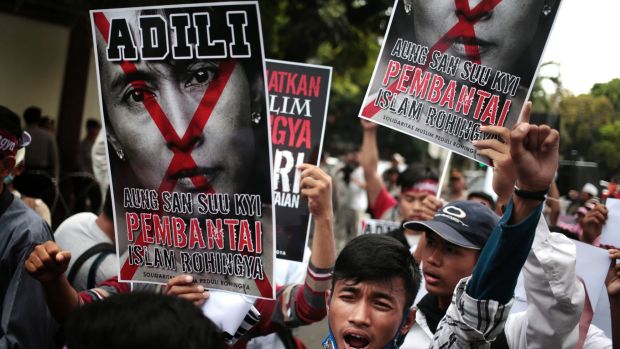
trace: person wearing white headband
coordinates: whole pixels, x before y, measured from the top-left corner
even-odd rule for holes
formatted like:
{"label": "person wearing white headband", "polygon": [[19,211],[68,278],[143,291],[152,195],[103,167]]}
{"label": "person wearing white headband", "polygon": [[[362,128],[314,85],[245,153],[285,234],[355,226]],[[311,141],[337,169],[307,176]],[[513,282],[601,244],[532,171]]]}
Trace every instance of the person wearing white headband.
{"label": "person wearing white headband", "polygon": [[[399,175],[400,194],[397,199],[390,195],[380,176],[377,171],[379,157],[377,143],[377,124],[365,120],[361,120],[363,131],[363,139],[360,154],[360,162],[364,170],[369,207],[375,219],[388,220],[403,223],[407,221],[432,219],[434,214],[442,205],[441,200],[435,198],[438,188],[437,176],[427,169],[410,167]],[[411,250],[415,250],[422,236],[422,232],[412,230],[402,227],[387,234],[397,239]],[[414,257],[418,260],[418,254]]]}

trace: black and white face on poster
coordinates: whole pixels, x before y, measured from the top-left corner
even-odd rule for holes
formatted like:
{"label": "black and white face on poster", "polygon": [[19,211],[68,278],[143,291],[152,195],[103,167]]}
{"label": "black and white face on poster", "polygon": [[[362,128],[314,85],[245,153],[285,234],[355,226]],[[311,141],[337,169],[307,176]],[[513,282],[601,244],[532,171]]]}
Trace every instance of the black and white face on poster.
{"label": "black and white face on poster", "polygon": [[439,145],[460,154],[488,164],[488,159],[478,155],[471,141],[489,137],[480,131],[480,125],[511,126],[516,123],[522,107],[527,98],[545,45],[561,0],[440,0],[434,1],[412,0],[396,0],[382,49],[360,113],[361,117]]}
{"label": "black and white face on poster", "polygon": [[303,163],[319,164],[331,82],[331,67],[274,60],[267,60],[267,72],[274,164],[274,204],[277,213],[276,228],[276,250],[277,258],[302,262],[309,232],[309,223],[310,217],[306,200],[300,196],[300,171],[295,167]]}
{"label": "black and white face on poster", "polygon": [[91,12],[99,81],[101,105],[107,137],[118,249],[121,265],[120,280],[162,283],[179,274],[189,274],[206,287],[266,298],[274,298],[273,276],[274,240],[271,183],[271,158],[269,121],[266,96],[264,56],[258,7],[256,2],[229,2],[198,5],[101,10]]}

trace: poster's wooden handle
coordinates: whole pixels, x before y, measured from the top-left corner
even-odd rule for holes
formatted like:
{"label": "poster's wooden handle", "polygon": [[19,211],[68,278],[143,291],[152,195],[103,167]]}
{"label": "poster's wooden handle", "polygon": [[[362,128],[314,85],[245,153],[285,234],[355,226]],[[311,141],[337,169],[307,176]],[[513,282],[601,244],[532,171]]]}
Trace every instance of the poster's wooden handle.
{"label": "poster's wooden handle", "polygon": [[440,199],[442,191],[448,171],[451,160],[452,154],[453,152],[450,150],[448,150],[448,153],[444,162],[444,164],[442,172],[438,186],[436,197]]}

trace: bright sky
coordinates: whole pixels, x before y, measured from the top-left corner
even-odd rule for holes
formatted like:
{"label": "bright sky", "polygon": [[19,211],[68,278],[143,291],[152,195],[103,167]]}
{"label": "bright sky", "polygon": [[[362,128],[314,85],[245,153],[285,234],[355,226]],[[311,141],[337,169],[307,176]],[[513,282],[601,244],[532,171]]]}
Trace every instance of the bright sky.
{"label": "bright sky", "polygon": [[[593,84],[599,82],[606,82],[614,78],[620,78],[620,25],[618,21],[618,13],[620,13],[620,0],[562,0],[561,8],[553,28],[542,62],[553,61],[560,63],[560,72],[563,86],[575,94],[588,93]],[[541,74],[546,74],[545,70],[541,68]],[[554,75],[558,73],[546,72]]]}

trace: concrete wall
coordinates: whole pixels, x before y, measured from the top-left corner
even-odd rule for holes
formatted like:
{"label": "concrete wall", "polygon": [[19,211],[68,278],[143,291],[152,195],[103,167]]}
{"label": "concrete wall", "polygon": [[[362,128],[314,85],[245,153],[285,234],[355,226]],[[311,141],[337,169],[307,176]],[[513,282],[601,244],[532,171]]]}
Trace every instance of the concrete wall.
{"label": "concrete wall", "polygon": [[82,131],[82,137],[85,135],[84,126],[88,118],[92,118],[97,120],[102,124],[102,116],[100,112],[98,89],[97,82],[96,67],[95,63],[94,50],[89,61],[89,66],[88,79],[87,83],[83,117],[82,124],[83,124]]}
{"label": "concrete wall", "polygon": [[3,13],[0,13],[0,104],[5,105],[21,116],[26,108],[33,105],[39,106],[45,115],[57,120],[69,41],[69,28],[57,25],[32,20]]}
{"label": "concrete wall", "polygon": [[[58,117],[70,34],[70,28],[45,22],[37,21],[0,12],[0,105],[6,106],[21,116],[26,108],[33,105],[39,106],[44,114],[57,121]],[[85,135],[84,126],[88,118],[94,118],[101,122],[94,51],[89,62],[88,79],[80,139]]]}

